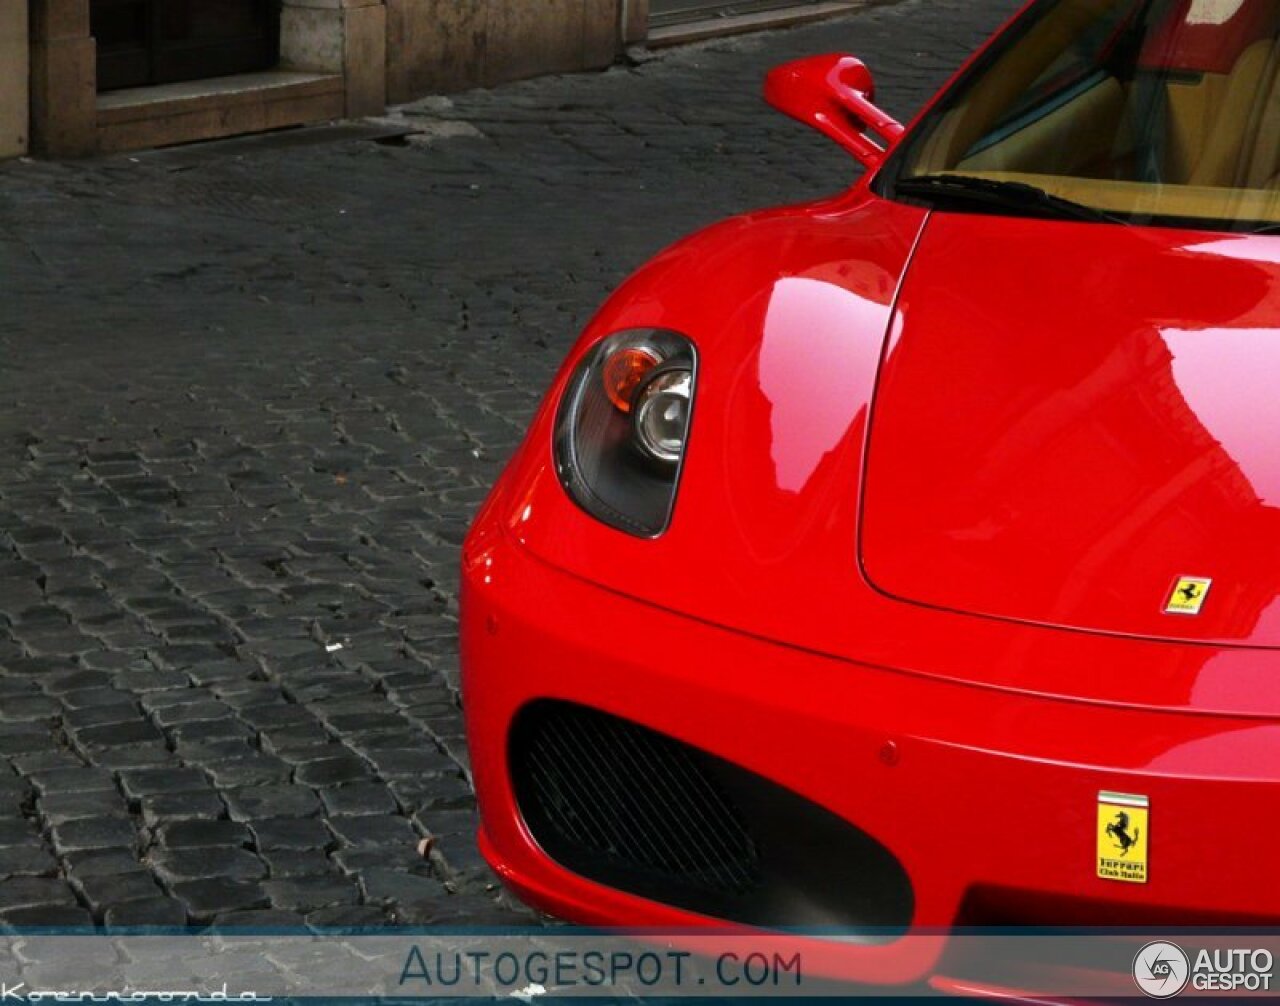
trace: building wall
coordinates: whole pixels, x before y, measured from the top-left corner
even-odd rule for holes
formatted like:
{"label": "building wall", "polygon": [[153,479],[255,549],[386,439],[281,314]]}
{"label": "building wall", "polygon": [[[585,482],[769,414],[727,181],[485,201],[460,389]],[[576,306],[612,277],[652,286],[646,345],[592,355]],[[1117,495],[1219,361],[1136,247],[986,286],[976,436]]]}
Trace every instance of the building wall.
{"label": "building wall", "polygon": [[650,0],[621,0],[621,9],[620,13],[622,41],[627,45],[643,42],[648,33],[650,14]]}
{"label": "building wall", "polygon": [[536,3],[514,3],[509,0],[387,0],[387,70],[388,100],[396,104],[428,94],[496,84],[539,74],[605,68],[615,60],[627,34],[634,34],[641,7],[641,0],[540,0]]}
{"label": "building wall", "polygon": [[344,77],[346,93],[346,115],[350,117],[380,114],[386,104],[386,12],[384,0],[283,0],[281,15],[281,68],[335,74]]}
{"label": "building wall", "polygon": [[543,74],[605,68],[615,61],[624,46],[644,38],[650,0],[282,0],[281,63],[273,78],[243,83],[213,81],[203,94],[191,85],[96,94],[96,45],[90,33],[90,0],[0,0],[0,158],[27,150],[30,122],[30,149],[46,156],[65,157],[195,140],[336,117],[379,115],[389,103]]}
{"label": "building wall", "polygon": [[28,151],[29,100],[28,17],[26,0],[0,0],[0,158],[19,156]]}

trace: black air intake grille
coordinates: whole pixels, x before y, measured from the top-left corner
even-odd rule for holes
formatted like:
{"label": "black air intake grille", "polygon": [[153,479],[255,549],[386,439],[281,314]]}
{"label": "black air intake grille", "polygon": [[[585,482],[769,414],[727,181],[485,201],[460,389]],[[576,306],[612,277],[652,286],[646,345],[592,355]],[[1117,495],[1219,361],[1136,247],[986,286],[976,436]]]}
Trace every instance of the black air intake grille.
{"label": "black air intake grille", "polygon": [[554,835],[576,851],[625,868],[651,871],[708,891],[742,895],[760,884],[759,860],[753,841],[727,795],[704,771],[694,750],[678,742],[620,719],[604,716],[580,707],[559,706],[554,714],[542,717],[537,729],[525,732],[521,749],[522,782],[529,799],[520,802],[537,808],[541,833]]}
{"label": "black air intake grille", "polygon": [[527,706],[517,716],[510,735],[509,768],[517,804],[530,832],[547,855],[569,870],[607,886],[718,919],[763,926],[838,926],[859,928],[869,940],[890,939],[910,923],[914,901],[909,878],[891,852],[859,828],[816,803],[749,770],[633,722],[580,705],[542,699]]}

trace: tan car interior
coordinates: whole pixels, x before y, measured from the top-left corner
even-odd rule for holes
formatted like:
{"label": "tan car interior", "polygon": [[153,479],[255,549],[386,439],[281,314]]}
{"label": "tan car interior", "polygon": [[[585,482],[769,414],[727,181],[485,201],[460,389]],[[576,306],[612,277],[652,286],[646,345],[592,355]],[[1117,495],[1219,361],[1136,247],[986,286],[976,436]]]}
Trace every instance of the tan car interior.
{"label": "tan car interior", "polygon": [[[946,172],[1025,181],[1067,198],[1117,212],[1280,221],[1280,11],[1280,0],[1245,0],[1275,8],[1271,15],[1275,32],[1246,46],[1228,73],[1183,73],[1162,75],[1144,86],[1112,76],[1101,77],[1042,116],[1031,115],[996,142],[985,141],[1036,82],[1049,74],[1075,40],[1111,6],[1110,0],[1080,0],[1064,5],[1004,55],[963,104],[950,111],[924,146],[910,174]],[[1144,130],[1159,132],[1158,176],[1135,182],[1138,139]],[[1150,88],[1160,89],[1154,101]]]}
{"label": "tan car interior", "polygon": [[1280,97],[1277,76],[1280,48],[1275,40],[1261,40],[1250,45],[1241,55],[1228,75],[1204,74],[1200,83],[1168,83],[1169,144],[1167,150],[1166,177],[1197,185],[1267,188],[1280,182]]}

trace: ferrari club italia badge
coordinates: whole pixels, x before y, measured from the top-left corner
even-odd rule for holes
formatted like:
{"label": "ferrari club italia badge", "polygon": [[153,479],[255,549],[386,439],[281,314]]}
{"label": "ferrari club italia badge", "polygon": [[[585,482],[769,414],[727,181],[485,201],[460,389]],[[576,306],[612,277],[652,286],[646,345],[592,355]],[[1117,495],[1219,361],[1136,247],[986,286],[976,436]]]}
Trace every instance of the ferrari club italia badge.
{"label": "ferrari club italia badge", "polygon": [[1178,579],[1168,599],[1165,609],[1165,614],[1199,615],[1213,581],[1206,578],[1185,576]]}
{"label": "ferrari club italia badge", "polygon": [[1102,791],[1098,797],[1097,820],[1097,877],[1133,883],[1146,883],[1148,878],[1149,821],[1149,799],[1145,796]]}

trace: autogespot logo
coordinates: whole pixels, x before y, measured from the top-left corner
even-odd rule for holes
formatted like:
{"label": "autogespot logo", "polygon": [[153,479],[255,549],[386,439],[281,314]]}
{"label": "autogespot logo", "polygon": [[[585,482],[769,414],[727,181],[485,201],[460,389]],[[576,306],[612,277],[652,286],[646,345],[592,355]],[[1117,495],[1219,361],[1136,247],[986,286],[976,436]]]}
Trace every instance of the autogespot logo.
{"label": "autogespot logo", "polygon": [[1142,992],[1154,998],[1169,998],[1178,994],[1186,987],[1190,973],[1190,961],[1185,952],[1178,946],[1168,941],[1154,941],[1143,946],[1135,956],[1132,967],[1134,980]]}

